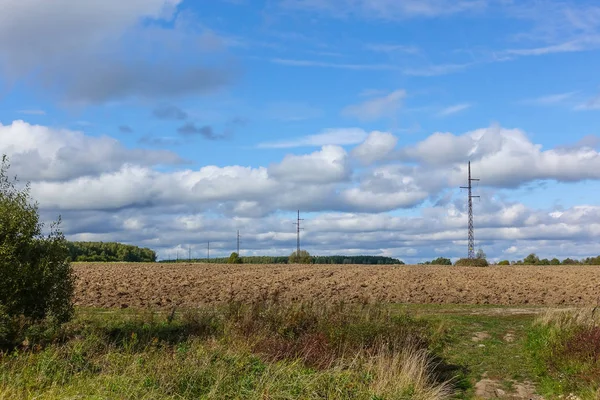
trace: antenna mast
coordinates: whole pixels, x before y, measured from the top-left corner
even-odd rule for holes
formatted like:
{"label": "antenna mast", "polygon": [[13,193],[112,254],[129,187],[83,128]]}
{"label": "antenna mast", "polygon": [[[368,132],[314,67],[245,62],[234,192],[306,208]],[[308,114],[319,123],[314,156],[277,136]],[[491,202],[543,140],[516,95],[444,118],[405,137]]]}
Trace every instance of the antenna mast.
{"label": "antenna mast", "polygon": [[238,229],[237,231],[237,253],[239,257],[240,254],[240,234]]}
{"label": "antenna mast", "polygon": [[472,198],[480,198],[480,196],[472,196],[472,181],[479,181],[479,179],[471,178],[471,173],[470,160],[468,163],[468,186],[460,188],[464,189],[468,189],[468,259],[475,259],[474,240],[474,232],[473,215]]}
{"label": "antenna mast", "polygon": [[301,219],[299,209],[298,211],[297,218],[297,222],[293,223],[296,225],[297,225],[297,250],[296,254],[299,258],[300,246],[300,231],[304,228],[301,228],[301,222],[299,222],[304,220],[305,219]]}

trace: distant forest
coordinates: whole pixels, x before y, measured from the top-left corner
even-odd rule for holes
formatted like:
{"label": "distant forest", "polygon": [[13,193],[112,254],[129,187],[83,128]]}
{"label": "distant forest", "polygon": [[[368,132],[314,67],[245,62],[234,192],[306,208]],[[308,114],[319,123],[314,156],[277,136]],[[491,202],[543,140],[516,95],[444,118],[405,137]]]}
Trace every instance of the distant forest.
{"label": "distant forest", "polygon": [[156,252],[150,249],[113,242],[68,242],[68,246],[71,260],[78,262],[117,262],[121,261],[126,262],[156,262]]}
{"label": "distant forest", "polygon": [[[394,258],[379,256],[349,256],[336,255],[332,256],[311,256],[311,264],[343,264],[386,265],[390,264],[403,265],[403,261]],[[289,256],[241,256],[242,263],[249,264],[287,264]],[[221,258],[201,259],[191,259],[167,260],[159,261],[164,263],[187,262],[212,263],[228,263],[229,257],[219,257]]]}

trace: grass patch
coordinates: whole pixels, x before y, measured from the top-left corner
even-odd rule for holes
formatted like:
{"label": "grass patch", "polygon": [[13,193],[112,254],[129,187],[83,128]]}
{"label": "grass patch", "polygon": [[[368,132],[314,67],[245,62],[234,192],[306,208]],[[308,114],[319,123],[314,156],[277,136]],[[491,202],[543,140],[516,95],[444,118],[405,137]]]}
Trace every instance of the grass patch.
{"label": "grass patch", "polygon": [[341,304],[326,306],[307,304],[282,305],[276,301],[265,300],[249,305],[231,302],[223,308],[180,311],[172,313],[135,312],[128,310],[106,312],[95,310],[79,310],[74,321],[63,326],[51,339],[30,335],[17,347],[0,355],[0,399],[24,398],[55,399],[73,397],[135,399],[141,398],[190,399],[262,398],[345,399],[443,399],[451,396],[450,386],[439,379],[431,349],[439,347],[443,336],[432,323],[375,305],[349,306]]}
{"label": "grass patch", "polygon": [[595,308],[575,311],[560,311],[548,312],[539,317],[530,329],[527,342],[527,346],[536,361],[535,368],[540,377],[540,390],[548,396],[558,396],[573,393],[584,399],[595,399],[600,397],[600,316]]}

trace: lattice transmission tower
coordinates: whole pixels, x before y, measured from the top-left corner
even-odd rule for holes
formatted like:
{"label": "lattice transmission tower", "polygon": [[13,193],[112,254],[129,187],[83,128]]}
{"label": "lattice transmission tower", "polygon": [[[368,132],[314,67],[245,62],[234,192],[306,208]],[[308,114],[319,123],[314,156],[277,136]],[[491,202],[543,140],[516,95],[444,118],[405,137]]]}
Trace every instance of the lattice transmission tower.
{"label": "lattice transmission tower", "polygon": [[471,177],[471,171],[470,160],[468,163],[468,186],[462,187],[460,188],[464,189],[468,189],[468,259],[474,259],[475,257],[474,241],[475,243],[474,234],[473,213],[472,198],[480,198],[480,196],[476,196],[472,195],[472,182],[480,180]]}
{"label": "lattice transmission tower", "polygon": [[298,211],[297,218],[297,222],[293,223],[296,225],[297,225],[297,250],[296,254],[298,258],[300,255],[300,231],[304,229],[302,228],[301,227],[301,222],[299,222],[304,220],[305,219],[301,219],[299,209]]}

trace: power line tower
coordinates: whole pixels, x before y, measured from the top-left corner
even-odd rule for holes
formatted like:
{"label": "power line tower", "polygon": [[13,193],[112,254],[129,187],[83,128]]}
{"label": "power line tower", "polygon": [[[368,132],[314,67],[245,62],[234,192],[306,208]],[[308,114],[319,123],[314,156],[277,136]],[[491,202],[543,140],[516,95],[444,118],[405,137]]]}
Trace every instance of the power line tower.
{"label": "power line tower", "polygon": [[237,231],[237,253],[239,257],[240,254],[240,234],[238,229]]}
{"label": "power line tower", "polygon": [[479,181],[479,179],[471,178],[471,173],[470,160],[468,163],[468,186],[460,188],[464,189],[468,189],[468,259],[475,259],[474,240],[474,234],[473,215],[472,198],[480,198],[480,196],[472,196],[472,181]]}
{"label": "power line tower", "polygon": [[297,226],[297,250],[296,255],[299,256],[300,248],[300,231],[304,229],[302,228],[301,227],[301,222],[299,222],[304,220],[305,219],[301,219],[299,209],[298,211],[297,218],[297,222],[296,222],[293,224]]}

